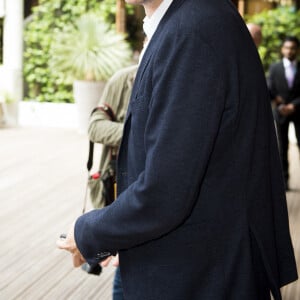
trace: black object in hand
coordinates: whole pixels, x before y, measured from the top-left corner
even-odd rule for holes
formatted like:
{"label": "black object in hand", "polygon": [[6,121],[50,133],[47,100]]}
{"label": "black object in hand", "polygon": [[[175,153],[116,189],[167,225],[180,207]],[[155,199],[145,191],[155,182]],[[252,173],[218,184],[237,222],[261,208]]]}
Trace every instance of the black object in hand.
{"label": "black object in hand", "polygon": [[66,239],[67,235],[68,234],[63,233],[61,234],[60,235],[61,240],[62,239]]}
{"label": "black object in hand", "polygon": [[102,267],[98,264],[94,265],[96,266],[91,266],[87,263],[84,263],[81,267],[81,269],[89,274],[98,275],[98,276],[100,275],[102,271]]}

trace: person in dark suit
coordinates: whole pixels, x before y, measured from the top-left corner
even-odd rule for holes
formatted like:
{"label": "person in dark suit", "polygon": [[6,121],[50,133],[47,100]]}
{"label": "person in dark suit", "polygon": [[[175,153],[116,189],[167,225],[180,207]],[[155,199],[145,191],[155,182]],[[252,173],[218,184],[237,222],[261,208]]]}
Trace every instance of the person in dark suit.
{"label": "person in dark suit", "polygon": [[293,122],[295,129],[296,136],[299,148],[300,146],[300,62],[296,60],[299,52],[299,40],[295,37],[286,37],[282,44],[281,51],[283,58],[281,61],[271,65],[269,72],[269,77],[268,82],[270,91],[273,99],[274,109],[274,117],[276,121],[280,148],[281,158],[283,169],[286,189],[288,190],[289,187],[288,182],[289,178],[288,149],[289,141],[288,136],[289,124]]}
{"label": "person in dark suit", "polygon": [[244,22],[230,0],[128,0],[129,3],[139,3],[143,5],[147,16],[144,25],[148,42],[138,69],[129,105],[118,160],[118,197],[111,205],[100,210],[94,210],[78,218],[70,229],[66,239],[57,241],[59,247],[73,253],[73,266],[79,266],[86,260],[91,266],[110,254],[119,253],[121,274],[125,300],[260,300],[270,299],[270,290],[276,300],[281,299],[280,287],[297,279],[295,260],[289,230],[286,200],[274,126],[263,69],[254,44]]}

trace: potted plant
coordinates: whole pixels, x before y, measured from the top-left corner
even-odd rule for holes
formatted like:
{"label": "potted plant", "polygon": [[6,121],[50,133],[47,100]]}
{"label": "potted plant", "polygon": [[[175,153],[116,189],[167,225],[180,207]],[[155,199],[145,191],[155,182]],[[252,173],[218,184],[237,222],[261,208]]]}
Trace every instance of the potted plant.
{"label": "potted plant", "polygon": [[18,105],[13,96],[11,93],[4,89],[0,89],[0,127],[13,125],[11,126],[13,126],[17,124]]}
{"label": "potted plant", "polygon": [[100,99],[105,81],[115,73],[119,69],[129,64],[132,54],[130,48],[123,35],[117,33],[106,24],[101,17],[94,13],[86,13],[79,18],[74,25],[69,25],[62,31],[57,31],[51,46],[51,58],[50,65],[53,71],[58,73],[63,80],[73,81],[73,91],[75,102],[78,107],[79,132],[83,133],[87,132],[89,115]]}

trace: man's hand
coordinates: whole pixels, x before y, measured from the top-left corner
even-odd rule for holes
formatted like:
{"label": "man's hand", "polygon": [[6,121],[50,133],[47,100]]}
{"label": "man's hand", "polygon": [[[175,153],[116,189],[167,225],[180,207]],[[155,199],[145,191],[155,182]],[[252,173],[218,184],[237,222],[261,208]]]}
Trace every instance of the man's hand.
{"label": "man's hand", "polygon": [[279,113],[284,116],[288,116],[294,113],[295,112],[295,108],[294,104],[290,103],[288,104],[281,104],[278,108]]}
{"label": "man's hand", "polygon": [[284,99],[280,96],[279,95],[275,97],[274,100],[275,103],[278,107],[279,105],[284,103]]}
{"label": "man's hand", "polygon": [[112,265],[116,267],[119,266],[119,259],[118,254],[116,257],[112,256],[110,256],[105,260],[100,263],[101,266],[103,267],[107,267],[110,263],[112,260]]}
{"label": "man's hand", "polygon": [[74,237],[74,232],[75,222],[74,222],[71,227],[67,235],[66,234],[66,238],[61,238],[58,240],[57,240],[56,244],[59,249],[67,250],[68,251],[72,254],[73,262],[74,267],[78,267],[82,265],[85,261],[85,260],[79,251],[76,244]]}
{"label": "man's hand", "polygon": [[290,103],[286,105],[286,108],[289,115],[294,113],[295,111],[295,105],[292,103]]}

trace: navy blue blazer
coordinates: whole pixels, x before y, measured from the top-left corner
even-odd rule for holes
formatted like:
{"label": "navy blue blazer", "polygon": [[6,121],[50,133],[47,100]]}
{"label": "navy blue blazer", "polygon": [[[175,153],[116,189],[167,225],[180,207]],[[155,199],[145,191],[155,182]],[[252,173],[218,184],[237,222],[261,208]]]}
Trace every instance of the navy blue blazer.
{"label": "navy blue blazer", "polygon": [[132,300],[247,300],[260,299],[263,287],[271,290],[276,300],[281,299],[279,288],[297,278],[294,255],[290,238],[285,194],[273,122],[263,70],[255,47],[243,21],[230,0],[174,0],[149,44],[137,73],[125,125],[118,163],[118,198],[111,206],[90,212],[80,217],[75,224],[75,240],[80,251],[90,264],[96,264],[102,251],[119,252],[125,299]]}

